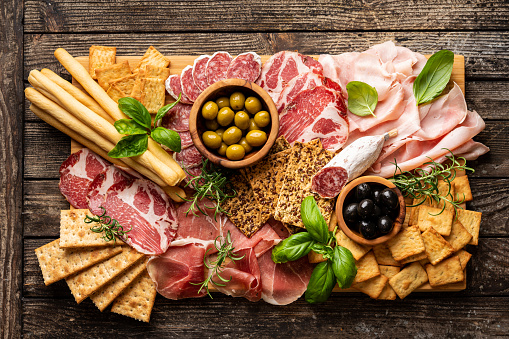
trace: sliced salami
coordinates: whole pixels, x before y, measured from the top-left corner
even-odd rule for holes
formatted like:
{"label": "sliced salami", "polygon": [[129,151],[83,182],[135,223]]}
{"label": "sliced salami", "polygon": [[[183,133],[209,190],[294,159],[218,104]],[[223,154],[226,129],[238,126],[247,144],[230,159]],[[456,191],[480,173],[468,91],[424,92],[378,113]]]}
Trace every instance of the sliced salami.
{"label": "sliced salami", "polygon": [[184,149],[189,147],[193,145],[193,143],[190,132],[186,131],[187,132],[178,132],[179,136],[180,134],[181,142],[181,148]]}
{"label": "sliced salami", "polygon": [[165,82],[165,86],[168,93],[169,94],[176,100],[178,99],[180,93],[182,95],[181,98],[180,103],[185,104],[192,104],[193,102],[188,99],[182,92],[181,81],[180,75],[170,75],[166,80]]}
{"label": "sliced salami", "polygon": [[179,132],[189,131],[189,118],[192,106],[192,105],[177,103],[173,108],[169,110],[163,118],[161,123],[163,127]]}
{"label": "sliced salami", "polygon": [[257,54],[253,52],[246,52],[239,55],[233,59],[228,68],[226,78],[228,79],[232,78],[236,78],[245,80],[253,82],[257,80],[260,75],[262,63],[261,62],[261,57]]}
{"label": "sliced salami", "polygon": [[110,166],[96,176],[88,188],[88,192],[87,196],[88,202],[88,208],[93,214],[97,215],[101,215],[104,211],[100,208],[105,200],[106,193],[110,187],[126,179],[133,179],[133,177],[122,170],[118,169],[114,165],[110,165]]}
{"label": "sliced salami", "polygon": [[207,62],[206,72],[208,87],[218,81],[226,79],[227,75],[227,71],[232,59],[231,55],[227,52],[215,52]]}
{"label": "sliced salami", "polygon": [[187,148],[183,149],[178,153],[174,153],[174,157],[177,162],[182,166],[186,168],[192,167],[201,166],[202,162],[202,158],[203,158],[201,154],[195,146],[192,146]]}
{"label": "sliced salami", "polygon": [[191,101],[194,102],[198,97],[201,93],[201,91],[196,85],[193,78],[193,67],[189,65],[182,70],[181,77],[181,86],[183,94]]}
{"label": "sliced salami", "polygon": [[206,69],[207,63],[211,56],[207,55],[202,55],[195,59],[193,67],[193,71],[192,73],[195,84],[201,91],[205,90],[208,86],[207,78],[206,73]]}
{"label": "sliced salami", "polygon": [[312,181],[311,190],[319,194],[323,198],[331,199],[337,196],[341,191],[348,181],[348,173],[344,168],[335,166],[336,167],[328,167],[321,170],[313,177]]}

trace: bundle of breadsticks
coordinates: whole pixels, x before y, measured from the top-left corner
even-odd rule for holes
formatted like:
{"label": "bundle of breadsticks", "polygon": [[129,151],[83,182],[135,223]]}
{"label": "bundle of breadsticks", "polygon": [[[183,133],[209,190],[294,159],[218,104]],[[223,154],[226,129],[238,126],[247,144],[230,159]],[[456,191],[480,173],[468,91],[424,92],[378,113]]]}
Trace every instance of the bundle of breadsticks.
{"label": "bundle of breadsticks", "polygon": [[180,197],[185,197],[185,192],[177,186],[185,177],[185,173],[173,158],[160,145],[150,138],[147,151],[141,155],[128,158],[114,159],[106,155],[124,135],[118,133],[113,125],[114,121],[128,117],[119,109],[117,104],[97,82],[93,80],[88,71],[64,49],[60,48],[53,53],[59,61],[81,85],[86,92],[79,89],[46,68],[41,71],[32,70],[28,79],[33,88],[27,88],[24,93],[31,103],[30,108],[38,117],[114,164],[131,168],[160,186],[174,201],[181,201]]}

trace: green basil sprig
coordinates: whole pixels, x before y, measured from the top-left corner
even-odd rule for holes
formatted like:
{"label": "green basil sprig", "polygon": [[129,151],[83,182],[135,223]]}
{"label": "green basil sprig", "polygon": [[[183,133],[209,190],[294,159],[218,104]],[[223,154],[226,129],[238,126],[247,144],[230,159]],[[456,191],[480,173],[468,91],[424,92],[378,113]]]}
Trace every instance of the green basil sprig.
{"label": "green basil sprig", "polygon": [[352,113],[358,116],[364,116],[371,115],[376,118],[374,111],[377,105],[378,101],[378,94],[376,88],[371,86],[366,83],[359,81],[352,81],[347,84],[346,88],[348,95],[348,110]]}
{"label": "green basil sprig", "polygon": [[448,83],[450,79],[453,67],[454,59],[454,53],[448,50],[442,50],[432,55],[427,61],[426,64],[414,82],[413,87],[413,92],[416,99],[416,103],[417,105],[431,101],[440,95]]}
{"label": "green basil sprig", "polygon": [[326,301],[330,295],[336,283],[335,275],[330,261],[326,261],[318,264],[313,271],[309,282],[308,287],[305,293],[305,298],[308,303],[320,303]]}
{"label": "green basil sprig", "polygon": [[147,150],[149,134],[155,141],[166,146],[175,152],[181,152],[181,141],[180,136],[177,132],[161,127],[156,127],[158,121],[162,119],[166,113],[180,101],[180,94],[178,100],[159,109],[156,115],[153,126],[151,122],[152,119],[147,109],[136,99],[129,97],[119,99],[119,109],[132,119],[121,119],[115,122],[114,126],[118,132],[125,135],[108,154],[111,158],[116,158],[131,157],[141,155]]}

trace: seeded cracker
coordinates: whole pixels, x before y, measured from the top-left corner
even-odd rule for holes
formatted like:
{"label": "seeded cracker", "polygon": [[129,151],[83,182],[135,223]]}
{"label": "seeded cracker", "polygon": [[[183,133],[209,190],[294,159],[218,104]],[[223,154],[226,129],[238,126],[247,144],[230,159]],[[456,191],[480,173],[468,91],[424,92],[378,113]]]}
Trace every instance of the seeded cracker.
{"label": "seeded cracker", "polygon": [[[398,297],[397,296],[395,292],[388,282],[387,283],[377,299],[382,300],[394,300]],[[400,268],[399,267],[391,266],[386,266],[380,265],[379,268],[382,276],[386,276],[389,280],[391,278],[400,272]]]}
{"label": "seeded cracker", "polygon": [[400,261],[414,255],[422,253],[425,249],[424,245],[418,226],[410,226],[407,228],[403,229],[395,236],[387,242],[388,247],[392,255],[395,260]]}
{"label": "seeded cracker", "polygon": [[429,260],[432,265],[435,265],[449,256],[454,253],[454,251],[451,245],[432,227],[423,232],[421,236],[423,240],[425,247],[425,251]]}
{"label": "seeded cracker", "polygon": [[151,65],[162,68],[166,68],[170,65],[170,60],[163,55],[152,46],[150,46],[144,55],[141,59],[138,65],[133,69],[133,73],[138,73],[140,69],[144,69],[146,65]]}
{"label": "seeded cracker", "polygon": [[347,248],[351,252],[355,260],[358,260],[364,256],[371,248],[369,247],[363,246],[353,241],[349,238],[346,235],[342,230],[341,230],[336,233],[335,237],[338,245]]}
{"label": "seeded cracker", "polygon": [[379,265],[400,266],[401,266],[400,262],[397,261],[393,258],[391,253],[386,243],[382,243],[384,244],[379,244],[374,246],[373,249],[376,259]]}
{"label": "seeded cracker", "polygon": [[434,266],[430,264],[426,265],[426,270],[429,278],[429,282],[432,287],[453,283],[459,282],[464,280],[464,275],[463,270],[461,266],[460,260],[458,256],[454,256]]}
{"label": "seeded cracker", "polygon": [[389,283],[394,290],[401,299],[403,299],[420,286],[428,281],[428,276],[426,272],[419,263],[415,262],[404,268],[401,272],[389,279]]}
{"label": "seeded cracker", "polygon": [[357,273],[352,284],[356,284],[368,280],[372,278],[380,275],[380,271],[373,252],[370,251],[360,259],[356,261]]}
{"label": "seeded cracker", "polygon": [[461,209],[457,209],[457,218],[472,236],[472,238],[469,243],[473,245],[478,245],[479,233],[482,213],[478,212]]}
{"label": "seeded cracker", "polygon": [[159,79],[155,78],[146,78],[140,102],[146,107],[149,113],[155,114],[160,108],[164,106],[166,89],[165,90],[164,80]]}
{"label": "seeded cracker", "polygon": [[379,275],[366,281],[352,285],[352,287],[370,296],[371,298],[376,299],[378,298],[386,286],[388,281],[387,277],[383,275]]}
{"label": "seeded cracker", "polygon": [[281,136],[277,138],[274,144],[270,150],[268,154],[268,156],[287,150],[291,148],[291,146],[288,142],[284,136]]}
{"label": "seeded cracker", "polygon": [[128,61],[126,61],[112,65],[101,68],[96,69],[96,73],[98,82],[101,87],[106,91],[109,87],[111,82],[118,79],[125,77],[131,74],[131,72]]}
{"label": "seeded cracker", "polygon": [[467,245],[470,241],[472,239],[472,235],[468,231],[461,223],[459,220],[453,221],[451,232],[449,236],[445,237],[445,239],[452,247],[454,251],[458,251]]}
{"label": "seeded cracker", "polygon": [[116,47],[96,46],[92,45],[89,49],[89,73],[93,79],[97,79],[95,72],[96,69],[115,64],[116,58]]}
{"label": "seeded cracker", "polygon": [[433,227],[436,231],[442,235],[447,236],[450,234],[454,217],[453,213],[447,210],[441,212],[441,208],[436,208],[428,206],[421,205],[419,208],[418,221],[418,225],[421,232],[425,232],[428,228]]}

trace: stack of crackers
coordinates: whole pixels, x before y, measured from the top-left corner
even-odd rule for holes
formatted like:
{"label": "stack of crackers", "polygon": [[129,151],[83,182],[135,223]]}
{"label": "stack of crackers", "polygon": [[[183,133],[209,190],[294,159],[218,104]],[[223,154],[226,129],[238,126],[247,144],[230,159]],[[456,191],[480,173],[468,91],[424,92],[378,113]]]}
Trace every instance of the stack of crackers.
{"label": "stack of crackers", "polygon": [[106,91],[109,96],[117,102],[120,98],[127,97],[133,97],[142,103],[150,113],[155,114],[165,103],[165,80],[170,76],[170,70],[169,68],[170,60],[163,55],[152,46],[150,46],[136,67],[131,70],[128,60],[116,64],[116,47],[96,46],[91,46],[89,53],[89,71],[92,78],[97,80],[100,86]]}
{"label": "stack of crackers", "polygon": [[60,238],[35,250],[46,286],[64,278],[78,304],[89,297],[102,313],[111,303],[111,311],[115,313],[125,315],[141,321],[149,321],[156,295],[156,287],[149,276],[146,268],[148,259],[144,254],[139,253],[119,240],[107,242],[100,237],[104,234],[92,232],[90,228],[96,226],[96,223],[84,223],[85,215],[92,215],[88,210],[61,210],[61,217]]}

